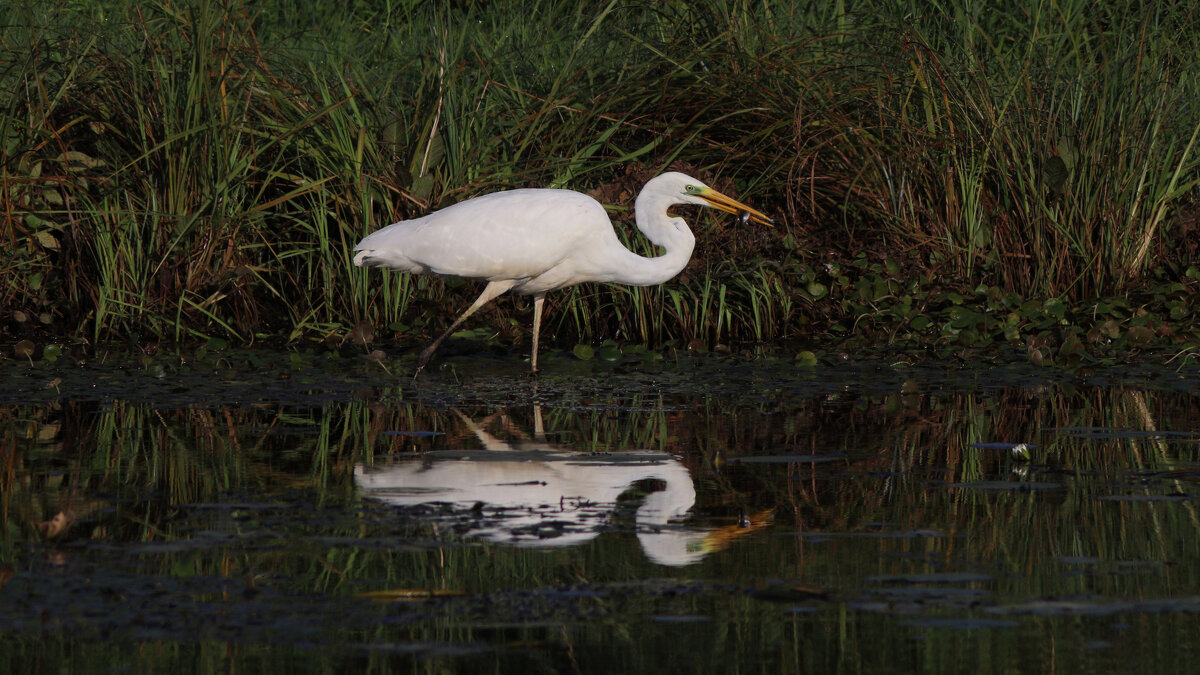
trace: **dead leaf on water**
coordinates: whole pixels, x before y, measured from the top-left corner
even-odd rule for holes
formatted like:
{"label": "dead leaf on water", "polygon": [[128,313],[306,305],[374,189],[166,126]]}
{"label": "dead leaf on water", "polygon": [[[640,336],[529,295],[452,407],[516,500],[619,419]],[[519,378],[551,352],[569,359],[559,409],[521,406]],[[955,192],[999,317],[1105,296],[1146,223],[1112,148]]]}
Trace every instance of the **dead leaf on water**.
{"label": "dead leaf on water", "polygon": [[35,344],[30,340],[26,339],[18,342],[14,347],[14,354],[18,357],[27,358],[31,358],[35,348]]}
{"label": "dead leaf on water", "polygon": [[75,519],[74,514],[69,511],[60,511],[54,517],[47,521],[36,523],[36,527],[46,539],[52,539],[62,535],[69,530]]}
{"label": "dead leaf on water", "polygon": [[375,340],[375,327],[370,323],[365,321],[361,321],[354,326],[351,332],[351,337],[356,344],[364,346]]}

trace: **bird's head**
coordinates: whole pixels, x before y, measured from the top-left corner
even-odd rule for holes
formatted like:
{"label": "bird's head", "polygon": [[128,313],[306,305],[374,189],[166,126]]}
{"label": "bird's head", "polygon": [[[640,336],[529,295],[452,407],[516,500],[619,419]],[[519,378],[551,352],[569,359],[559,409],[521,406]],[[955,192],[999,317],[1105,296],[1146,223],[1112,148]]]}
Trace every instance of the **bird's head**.
{"label": "bird's head", "polygon": [[676,172],[667,172],[653,179],[646,184],[643,193],[651,192],[670,199],[671,203],[686,204],[693,204],[716,209],[742,217],[743,223],[747,220],[766,225],[773,225],[772,219],[760,212],[722,193],[687,175]]}

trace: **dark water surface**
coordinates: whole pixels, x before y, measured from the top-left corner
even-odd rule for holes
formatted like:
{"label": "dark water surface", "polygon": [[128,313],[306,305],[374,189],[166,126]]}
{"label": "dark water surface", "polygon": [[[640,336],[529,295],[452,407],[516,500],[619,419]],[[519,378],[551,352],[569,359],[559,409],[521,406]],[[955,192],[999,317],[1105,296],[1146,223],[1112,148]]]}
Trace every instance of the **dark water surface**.
{"label": "dark water surface", "polygon": [[900,672],[1191,672],[1200,654],[1200,520],[1200,370],[1193,361],[1150,357],[1144,363],[1078,373],[1032,367],[1014,357],[906,365],[887,360],[813,368],[700,357],[595,363],[549,358],[537,380],[517,358],[451,358],[413,380],[361,358],[245,352],[194,357],[97,358],[86,364],[0,364],[0,672],[384,671],[889,673]]}

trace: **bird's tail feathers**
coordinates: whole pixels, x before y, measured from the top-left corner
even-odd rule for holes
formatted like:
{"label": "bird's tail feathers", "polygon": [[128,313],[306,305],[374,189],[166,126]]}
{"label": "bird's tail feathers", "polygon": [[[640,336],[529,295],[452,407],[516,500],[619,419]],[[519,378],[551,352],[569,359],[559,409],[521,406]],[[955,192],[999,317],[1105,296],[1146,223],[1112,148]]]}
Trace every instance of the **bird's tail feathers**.
{"label": "bird's tail feathers", "polygon": [[354,256],[353,261],[356,266],[372,266],[372,255],[375,251],[367,249],[369,250],[358,250]]}

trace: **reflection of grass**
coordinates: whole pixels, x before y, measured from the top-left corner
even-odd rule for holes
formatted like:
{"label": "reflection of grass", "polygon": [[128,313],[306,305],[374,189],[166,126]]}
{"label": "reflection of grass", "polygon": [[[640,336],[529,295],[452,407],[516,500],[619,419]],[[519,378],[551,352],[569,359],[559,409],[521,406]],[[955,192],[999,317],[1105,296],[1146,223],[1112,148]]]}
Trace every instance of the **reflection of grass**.
{"label": "reflection of grass", "polygon": [[[1038,618],[1002,631],[926,631],[919,658],[911,648],[912,631],[896,617],[986,617],[990,605],[1081,594],[1130,599],[1188,596],[1200,593],[1194,534],[1197,525],[1191,503],[1100,501],[1110,493],[1139,495],[1191,489],[1194,444],[1174,438],[1084,438],[1053,428],[1190,429],[1197,405],[1186,395],[1068,387],[969,394],[795,397],[728,406],[705,395],[639,398],[600,391],[541,411],[547,440],[582,452],[649,447],[674,452],[687,463],[698,486],[700,515],[772,508],[777,523],[766,536],[742,536],[692,569],[650,567],[629,532],[608,532],[581,548],[536,552],[473,542],[355,495],[351,478],[354,464],[376,456],[474,444],[476,437],[458,413],[410,403],[347,403],[295,409],[269,405],[163,409],[121,402],[7,409],[0,430],[0,466],[9,467],[0,500],[9,521],[55,512],[65,500],[90,506],[64,541],[41,544],[66,559],[85,560],[94,537],[102,547],[173,541],[181,546],[114,555],[146,576],[234,580],[239,591],[203,600],[208,603],[250,601],[321,597],[356,621],[322,627],[335,641],[517,644],[525,652],[530,641],[600,655],[602,645],[631,668],[653,662],[661,639],[694,640],[711,666],[781,653],[817,672],[851,650],[859,672],[929,659],[962,666],[983,640],[1004,663],[1047,664],[1111,627]],[[984,592],[981,608],[934,600],[908,606],[905,593],[883,596],[888,583],[863,581],[870,576],[979,571],[994,578],[967,587]],[[408,588],[459,590],[467,596],[409,607],[339,606],[361,592]],[[465,410],[467,417],[511,438],[529,437],[537,422],[530,408]],[[842,462],[785,465],[729,463],[719,473],[708,461],[719,451],[730,456],[771,453],[845,455]],[[1140,616],[1136,629],[1140,650],[1166,649],[1164,636],[1192,625],[1175,614]],[[1019,439],[1039,443],[1023,477],[1005,453],[970,448],[970,443]],[[825,599],[770,604],[744,592],[768,584],[826,590]],[[966,486],[974,482],[1061,482],[1060,491],[978,490]],[[8,535],[0,562],[25,561],[28,542]],[[707,616],[702,626],[663,628],[653,616]],[[24,654],[34,647],[6,633],[8,653]],[[397,436],[386,431],[439,431],[442,436]],[[892,603],[874,613],[862,607],[880,596]],[[204,652],[190,640],[171,654]],[[1034,650],[1050,633],[1058,650]],[[262,508],[196,508],[227,502]]]}
{"label": "reflection of grass", "polygon": [[[1188,445],[1162,437],[1093,438],[1046,430],[1058,427],[1152,429],[1165,416],[1182,420],[1155,395],[1096,389],[1051,405],[1039,396],[1020,393],[935,399],[910,394],[903,400],[820,402],[769,415],[748,409],[714,411],[704,416],[662,410],[659,399],[615,398],[609,405],[594,396],[542,409],[543,444],[590,452],[629,449],[663,450],[682,456],[700,483],[718,488],[720,493],[700,492],[720,513],[732,508],[747,513],[775,507],[781,519],[804,529],[846,531],[865,520],[915,528],[986,528],[974,545],[997,551],[1022,549],[1048,563],[1057,555],[1081,555],[1075,543],[1052,541],[1073,523],[1085,523],[1099,550],[1088,555],[1117,558],[1130,523],[1110,518],[1115,509],[1149,521],[1136,529],[1167,549],[1178,545],[1166,532],[1197,524],[1190,503],[1101,501],[1106,495],[1151,496],[1190,492]],[[332,405],[310,412],[257,408],[214,410],[150,410],[141,405],[117,402],[96,414],[76,405],[65,410],[63,446],[95,448],[69,459],[72,467],[61,481],[81,493],[133,490],[150,498],[127,524],[140,523],[133,530],[110,524],[110,536],[160,537],[163,524],[146,521],[169,513],[174,505],[217,499],[232,492],[301,489],[338,504],[353,493],[349,474],[354,464],[378,454],[410,453],[433,447],[475,447],[479,441],[460,419],[420,406]],[[718,455],[798,454],[847,455],[836,462],[750,469],[744,464],[731,465],[724,474],[712,472]],[[529,409],[514,409],[479,418],[478,422],[504,439],[532,439],[537,423]],[[1021,462],[1002,451],[969,447],[974,442],[1021,440],[1038,444],[1031,463]],[[1047,492],[1022,490],[1026,483],[1055,482],[1064,488]],[[386,434],[393,431],[439,432],[428,436]],[[1052,540],[1025,541],[1029,532],[1040,532]],[[881,476],[836,480],[847,470],[850,476]]]}
{"label": "reflection of grass", "polygon": [[[4,28],[0,134],[5,140],[1,231],[13,252],[0,266],[0,306],[19,312],[17,322],[51,325],[96,341],[117,336],[181,337],[220,334],[247,342],[264,333],[295,338],[347,333],[361,322],[401,335],[422,336],[465,303],[456,284],[353,269],[347,251],[369,229],[492,189],[530,184],[599,189],[624,225],[630,197],[642,179],[675,162],[789,221],[772,234],[743,228],[708,214],[695,219],[701,260],[665,289],[585,289],[561,294],[557,325],[562,339],[718,345],[775,340],[802,334],[796,310],[810,312],[828,291],[811,276],[830,248],[869,249],[905,270],[930,267],[951,285],[974,288],[981,282],[1031,295],[1080,299],[1126,289],[1160,258],[1186,267],[1188,250],[1178,211],[1196,201],[1199,64],[1180,56],[1198,51],[1189,8],[1161,6],[1150,16],[1073,1],[1049,11],[1036,3],[1015,11],[939,13],[901,3],[847,13],[845,3],[746,3],[733,10],[716,1],[693,3],[402,3],[341,10],[203,3],[197,6],[20,3]],[[809,254],[806,226],[831,239]]]}

